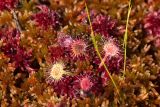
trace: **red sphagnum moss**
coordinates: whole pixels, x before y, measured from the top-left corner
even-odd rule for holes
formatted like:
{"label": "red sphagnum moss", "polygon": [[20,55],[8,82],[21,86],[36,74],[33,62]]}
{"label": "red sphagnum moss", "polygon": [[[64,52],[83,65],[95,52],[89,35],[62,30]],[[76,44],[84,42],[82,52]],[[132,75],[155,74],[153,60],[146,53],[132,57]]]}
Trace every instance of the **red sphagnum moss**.
{"label": "red sphagnum moss", "polygon": [[[77,107],[113,107],[156,107],[160,106],[160,49],[160,4],[159,0],[132,0],[131,3],[132,7],[129,21],[127,37],[127,49],[125,77],[122,76],[124,59],[122,44],[124,39],[123,37],[128,9],[128,0],[46,0],[0,0],[0,107],[68,107],[72,106]],[[112,76],[112,78],[109,76],[104,67],[104,63]],[[118,91],[115,88],[112,79],[115,81]],[[94,36],[90,34],[93,27]],[[87,4],[89,13],[85,10]],[[97,49],[100,55],[96,54]],[[99,56],[103,58],[100,60]]]}

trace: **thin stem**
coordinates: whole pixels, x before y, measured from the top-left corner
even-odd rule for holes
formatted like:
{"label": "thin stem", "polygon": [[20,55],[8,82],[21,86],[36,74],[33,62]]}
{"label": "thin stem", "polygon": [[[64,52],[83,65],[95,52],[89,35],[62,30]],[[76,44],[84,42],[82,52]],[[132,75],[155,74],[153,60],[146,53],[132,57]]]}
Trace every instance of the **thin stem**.
{"label": "thin stem", "polygon": [[126,68],[126,62],[127,56],[126,55],[127,51],[126,47],[127,49],[127,45],[128,33],[128,26],[129,20],[131,9],[132,8],[131,5],[131,0],[129,1],[129,5],[127,17],[126,25],[124,37],[124,45],[123,43],[124,49],[124,67],[123,78],[125,76]]}
{"label": "thin stem", "polygon": [[107,55],[105,55],[100,64],[99,67],[100,69],[102,67],[104,62],[106,61]]}
{"label": "thin stem", "polygon": [[103,60],[103,59],[99,51],[97,43],[95,39],[94,33],[91,21],[90,17],[89,12],[86,1],[85,0],[85,5],[88,18],[91,30],[91,38],[95,49],[98,56],[101,61],[101,63],[102,63],[110,78],[112,82],[118,93],[119,95],[119,91],[117,86],[109,71]]}
{"label": "thin stem", "polygon": [[20,32],[21,33],[22,33],[22,29],[20,24],[16,13],[15,10],[11,10],[11,11],[14,21],[15,22],[17,27]]}

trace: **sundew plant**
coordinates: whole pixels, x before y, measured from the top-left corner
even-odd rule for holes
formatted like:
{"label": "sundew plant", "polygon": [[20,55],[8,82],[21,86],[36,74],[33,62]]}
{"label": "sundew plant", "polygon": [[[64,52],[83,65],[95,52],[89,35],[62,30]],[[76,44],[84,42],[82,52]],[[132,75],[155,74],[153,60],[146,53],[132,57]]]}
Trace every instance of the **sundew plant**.
{"label": "sundew plant", "polygon": [[0,101],[1,107],[156,107],[160,106],[160,4],[159,0],[0,0]]}

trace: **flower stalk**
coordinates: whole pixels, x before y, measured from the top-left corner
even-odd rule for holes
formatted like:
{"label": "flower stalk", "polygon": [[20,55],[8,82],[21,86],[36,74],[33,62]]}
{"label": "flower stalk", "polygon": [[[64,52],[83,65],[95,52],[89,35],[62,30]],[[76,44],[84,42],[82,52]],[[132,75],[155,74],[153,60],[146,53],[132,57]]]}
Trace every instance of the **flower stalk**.
{"label": "flower stalk", "polygon": [[85,6],[88,18],[91,30],[91,38],[95,49],[98,56],[102,63],[102,65],[103,65],[111,80],[113,84],[116,89],[118,94],[119,94],[119,91],[117,86],[109,71],[103,60],[103,59],[100,53],[98,48],[97,41],[95,39],[94,33],[91,20],[90,17],[89,12],[86,1],[83,2],[85,2]]}
{"label": "flower stalk", "polygon": [[127,51],[126,47],[127,49],[127,45],[128,33],[128,26],[130,14],[132,6],[131,5],[131,0],[129,2],[129,6],[128,11],[127,18],[125,31],[123,44],[124,48],[124,65],[123,78],[125,77],[126,67],[126,62],[127,56],[126,55]]}

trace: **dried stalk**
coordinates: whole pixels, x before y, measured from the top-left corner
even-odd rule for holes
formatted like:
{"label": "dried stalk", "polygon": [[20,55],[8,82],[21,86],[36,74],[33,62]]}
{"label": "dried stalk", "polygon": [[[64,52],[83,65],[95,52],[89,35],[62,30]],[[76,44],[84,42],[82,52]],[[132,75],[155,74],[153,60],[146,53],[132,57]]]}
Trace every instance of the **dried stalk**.
{"label": "dried stalk", "polygon": [[16,13],[15,10],[11,10],[12,15],[15,23],[17,27],[21,34],[22,34],[22,28],[20,24]]}

